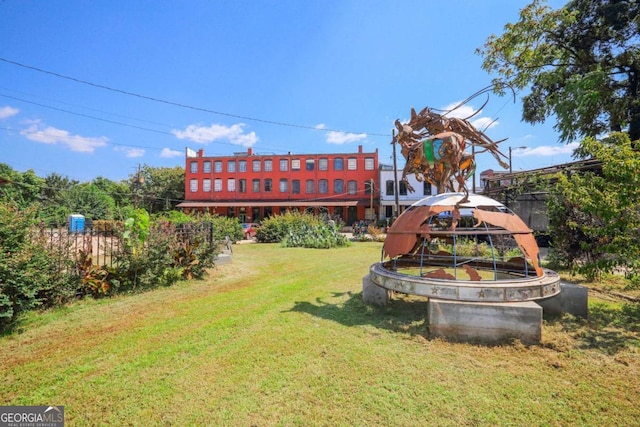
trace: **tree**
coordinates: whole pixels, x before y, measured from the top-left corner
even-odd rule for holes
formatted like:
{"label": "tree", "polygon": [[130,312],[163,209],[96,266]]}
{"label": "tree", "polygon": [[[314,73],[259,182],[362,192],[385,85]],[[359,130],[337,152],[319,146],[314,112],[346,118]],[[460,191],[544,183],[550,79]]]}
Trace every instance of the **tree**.
{"label": "tree", "polygon": [[77,213],[81,214],[92,220],[108,220],[113,219],[115,208],[115,202],[111,196],[93,184],[84,183],[74,186],[70,190],[65,192],[63,196],[63,202],[68,214]]}
{"label": "tree", "polygon": [[640,176],[637,172],[640,168],[640,156],[635,155],[628,135],[621,133],[615,133],[600,141],[593,138],[587,138],[582,142],[585,153],[603,161],[602,175],[594,173],[559,175],[558,180],[549,193],[548,203],[549,209],[550,231],[554,237],[554,252],[565,262],[591,278],[597,277],[604,272],[610,272],[622,265],[636,278],[640,272],[640,211],[637,206],[640,199]]}
{"label": "tree", "polygon": [[40,201],[44,188],[44,180],[36,176],[34,170],[29,170],[23,173],[13,170],[8,164],[0,163],[0,176],[6,183],[0,186],[0,201],[6,202],[11,201],[15,202],[20,208],[25,208],[35,203]]}
{"label": "tree", "polygon": [[77,180],[72,180],[65,176],[62,176],[56,173],[52,173],[44,178],[44,188],[42,194],[39,214],[39,218],[48,226],[56,227],[65,224],[67,217],[71,212],[64,202],[66,193],[79,184]]}
{"label": "tree", "polygon": [[123,220],[127,218],[130,215],[133,208],[133,203],[132,199],[134,195],[132,189],[132,185],[129,181],[125,180],[118,182],[112,181],[103,177],[97,177],[90,183],[111,197],[115,204],[115,209],[113,213],[113,218]]}
{"label": "tree", "polygon": [[498,92],[504,89],[505,84],[518,89],[530,88],[530,93],[523,97],[523,120],[530,123],[541,123],[554,114],[557,121],[555,125],[562,141],[569,142],[582,137],[595,137],[610,131],[627,131],[632,142],[640,139],[640,2],[613,0],[574,0],[557,10],[552,10],[541,0],[535,0],[521,11],[519,22],[505,25],[505,31],[500,37],[492,35],[477,52],[484,57],[483,68],[490,73],[495,72],[503,78],[494,80]]}
{"label": "tree", "polygon": [[[156,168],[144,165],[136,176],[132,177],[132,181],[135,191],[137,184],[145,207],[152,213],[172,210],[178,203],[184,199],[185,175],[184,168],[180,167],[168,168],[166,167]],[[143,178],[143,182],[139,182],[139,177]]]}

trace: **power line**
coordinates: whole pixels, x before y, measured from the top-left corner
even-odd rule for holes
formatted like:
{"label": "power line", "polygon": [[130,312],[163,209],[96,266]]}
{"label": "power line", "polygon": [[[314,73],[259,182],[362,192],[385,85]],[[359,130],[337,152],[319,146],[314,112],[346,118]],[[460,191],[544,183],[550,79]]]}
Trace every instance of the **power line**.
{"label": "power line", "polygon": [[[0,93],[0,97],[2,97],[29,104],[61,112],[91,119],[117,125],[155,133],[176,137],[174,133],[126,123],[121,122],[72,111],[20,98]],[[193,136],[189,138],[189,139],[195,142],[206,143],[212,143],[237,147],[239,145],[228,142],[211,141]],[[109,141],[105,141],[105,144],[129,147],[154,149],[161,150],[161,148],[140,146],[128,144],[120,144]],[[265,149],[272,150],[278,152],[286,152],[290,150],[268,147],[262,147]],[[20,133],[38,133],[32,131],[24,130]],[[9,129],[1,127],[0,129],[10,130]],[[59,136],[55,136],[57,137],[63,139]]]}
{"label": "power line", "polygon": [[[68,106],[96,112],[105,114],[111,116],[132,120],[138,122],[146,123],[159,126],[167,126],[167,123],[161,123],[153,121],[129,116],[98,109],[89,107],[88,106],[75,104],[63,101],[57,99],[40,96],[35,94],[5,87],[0,86],[0,90],[6,91],[28,96],[34,98],[42,100],[49,101]],[[176,125],[171,127],[177,127]]]}
{"label": "power line", "polygon": [[361,133],[367,133],[367,135],[389,137],[389,135],[376,133],[358,132],[324,128],[320,129],[315,126],[302,125],[263,119],[240,115],[223,112],[167,100],[124,90],[96,83],[36,67],[24,64],[4,58],[0,57],[0,61],[17,66],[53,76],[86,85],[130,96],[187,109],[209,113],[239,119],[281,126],[305,129],[328,132]]}

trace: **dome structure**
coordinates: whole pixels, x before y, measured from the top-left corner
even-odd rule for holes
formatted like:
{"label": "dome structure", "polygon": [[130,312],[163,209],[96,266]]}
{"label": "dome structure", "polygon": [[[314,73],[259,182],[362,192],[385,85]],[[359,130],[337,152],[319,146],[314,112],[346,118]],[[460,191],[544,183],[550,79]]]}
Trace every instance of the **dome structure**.
{"label": "dome structure", "polygon": [[405,210],[388,230],[382,253],[381,262],[370,266],[370,277],[375,284],[388,290],[442,299],[482,302],[510,302],[529,301],[552,297],[560,292],[560,278],[556,272],[541,267],[538,246],[531,230],[518,216],[498,201],[477,194],[453,193],[442,193],[418,201]]}

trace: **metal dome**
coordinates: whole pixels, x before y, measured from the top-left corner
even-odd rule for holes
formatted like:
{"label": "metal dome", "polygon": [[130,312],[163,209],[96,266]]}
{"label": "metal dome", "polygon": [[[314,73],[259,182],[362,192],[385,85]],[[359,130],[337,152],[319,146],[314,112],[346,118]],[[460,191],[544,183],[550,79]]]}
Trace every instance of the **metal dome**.
{"label": "metal dome", "polygon": [[560,292],[559,277],[557,273],[540,267],[539,250],[531,229],[514,213],[497,201],[477,194],[453,193],[444,193],[422,199],[409,207],[401,214],[387,232],[387,237],[383,247],[381,261],[371,266],[371,280],[379,286],[394,291],[444,299],[485,302],[509,302],[533,300],[550,297]]}

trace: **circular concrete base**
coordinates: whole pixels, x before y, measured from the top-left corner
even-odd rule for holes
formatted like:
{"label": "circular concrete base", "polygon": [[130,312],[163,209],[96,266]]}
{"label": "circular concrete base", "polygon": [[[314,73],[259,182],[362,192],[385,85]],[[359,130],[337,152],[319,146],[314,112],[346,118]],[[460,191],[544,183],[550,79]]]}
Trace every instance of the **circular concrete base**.
{"label": "circular concrete base", "polygon": [[388,290],[404,293],[447,300],[482,302],[512,302],[533,301],[557,295],[560,291],[560,277],[555,271],[543,269],[544,273],[541,277],[515,278],[506,280],[484,281],[450,280],[405,275],[390,270],[384,267],[383,263],[376,263],[370,267],[370,280],[377,285]]}

